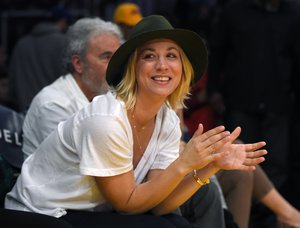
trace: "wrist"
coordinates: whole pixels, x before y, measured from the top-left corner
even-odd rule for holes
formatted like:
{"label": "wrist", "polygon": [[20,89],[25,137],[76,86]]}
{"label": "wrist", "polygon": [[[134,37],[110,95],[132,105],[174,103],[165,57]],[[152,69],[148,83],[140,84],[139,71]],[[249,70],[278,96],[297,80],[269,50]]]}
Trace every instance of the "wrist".
{"label": "wrist", "polygon": [[[203,168],[196,170],[197,174],[197,175],[202,182],[205,182],[205,180],[209,179],[209,178],[217,173],[217,172],[221,169],[217,167],[211,163],[210,164],[206,166]],[[195,180],[195,175],[194,177],[195,172],[193,171],[192,173]]]}
{"label": "wrist", "polygon": [[200,178],[197,173],[197,170],[193,170],[193,177],[196,182],[201,186],[205,185],[210,183],[210,179],[209,178],[203,179]]}
{"label": "wrist", "polygon": [[202,168],[206,170],[206,172],[212,173],[210,174],[213,175],[219,171],[220,171],[220,168],[217,166],[212,162],[213,163],[209,163],[206,167]]}

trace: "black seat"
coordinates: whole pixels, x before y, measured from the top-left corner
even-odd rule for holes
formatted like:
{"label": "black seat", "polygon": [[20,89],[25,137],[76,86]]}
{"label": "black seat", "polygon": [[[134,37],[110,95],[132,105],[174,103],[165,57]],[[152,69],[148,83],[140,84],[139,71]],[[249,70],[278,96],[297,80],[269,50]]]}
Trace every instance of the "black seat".
{"label": "black seat", "polygon": [[22,133],[22,128],[25,114],[19,113],[15,111],[4,106],[0,105],[0,153],[3,159],[4,159],[11,165],[16,168],[21,168],[23,162],[22,145],[23,138]]}
{"label": "black seat", "polygon": [[22,127],[25,115],[23,113],[19,113],[11,109],[4,106],[0,105],[0,206],[3,207],[4,203],[4,199],[7,192],[11,190],[20,172],[23,161],[22,144],[23,139],[22,132]]}

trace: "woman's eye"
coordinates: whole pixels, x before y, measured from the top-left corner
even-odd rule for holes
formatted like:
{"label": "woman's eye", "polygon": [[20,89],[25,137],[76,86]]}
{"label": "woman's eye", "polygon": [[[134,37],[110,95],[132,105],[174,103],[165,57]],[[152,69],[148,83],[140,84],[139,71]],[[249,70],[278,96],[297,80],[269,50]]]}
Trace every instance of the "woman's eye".
{"label": "woman's eye", "polygon": [[155,55],[153,54],[145,54],[143,57],[143,59],[151,59],[155,58]]}
{"label": "woman's eye", "polygon": [[173,53],[170,53],[166,56],[169,58],[177,58],[177,55]]}

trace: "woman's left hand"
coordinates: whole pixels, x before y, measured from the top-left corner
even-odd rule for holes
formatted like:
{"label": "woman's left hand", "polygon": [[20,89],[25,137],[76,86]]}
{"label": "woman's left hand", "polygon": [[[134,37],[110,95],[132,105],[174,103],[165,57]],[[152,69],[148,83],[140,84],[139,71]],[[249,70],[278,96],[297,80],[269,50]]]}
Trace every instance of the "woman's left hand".
{"label": "woman's left hand", "polygon": [[234,144],[234,142],[239,135],[241,130],[238,126],[231,134],[231,140],[222,147],[219,152],[226,151],[230,152],[228,154],[213,162],[215,166],[221,169],[228,170],[237,170],[250,171],[255,170],[255,166],[265,160],[264,155],[267,154],[267,151],[261,148],[267,144],[264,142],[260,142],[248,144]]}

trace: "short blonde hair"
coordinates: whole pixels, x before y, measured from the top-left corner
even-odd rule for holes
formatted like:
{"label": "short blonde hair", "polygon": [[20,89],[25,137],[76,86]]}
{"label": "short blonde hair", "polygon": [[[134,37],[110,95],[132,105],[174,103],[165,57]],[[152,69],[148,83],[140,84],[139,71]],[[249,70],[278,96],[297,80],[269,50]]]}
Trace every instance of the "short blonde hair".
{"label": "short blonde hair", "polygon": [[[124,76],[120,83],[117,86],[115,90],[117,97],[123,100],[127,109],[133,109],[135,105],[136,101],[137,83],[135,72],[135,67],[137,60],[137,49],[131,55],[128,61],[126,70],[123,72]],[[185,107],[184,100],[188,97],[190,88],[190,84],[194,77],[194,71],[192,65],[183,50],[179,46],[179,52],[182,63],[182,70],[183,74],[180,83],[173,93],[169,95],[167,99],[166,104],[173,109],[177,109],[180,108]]]}

